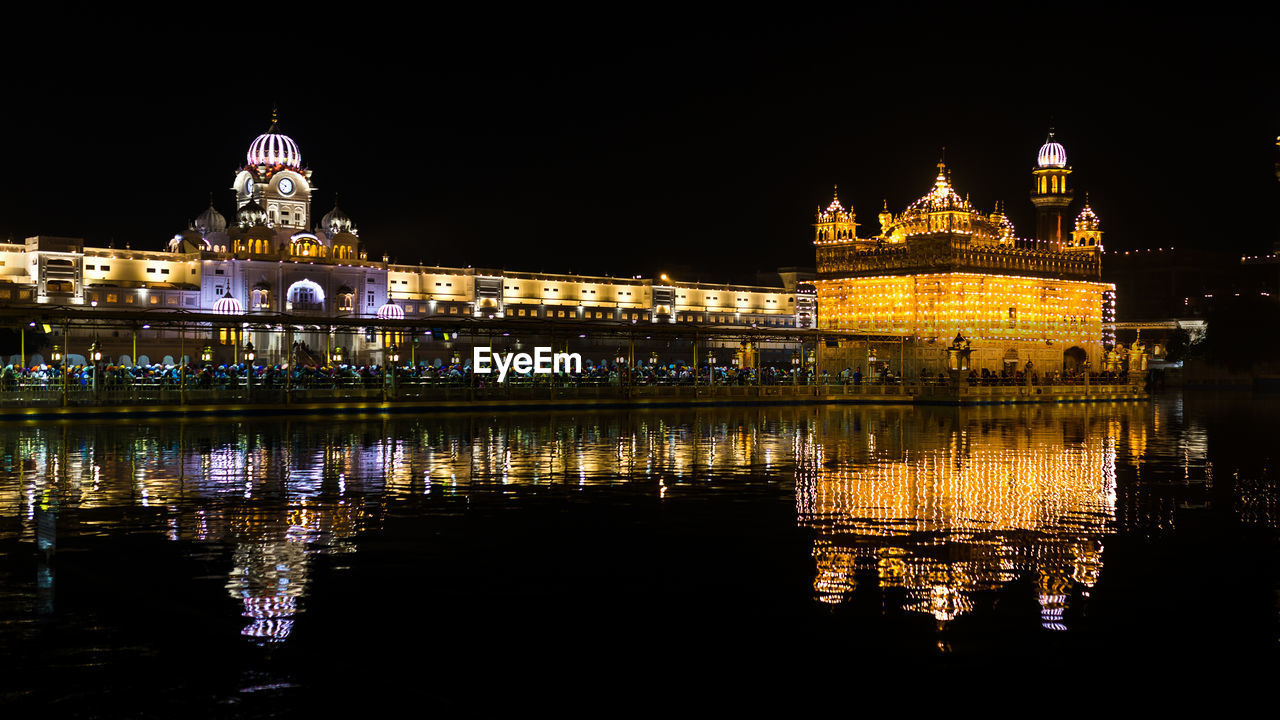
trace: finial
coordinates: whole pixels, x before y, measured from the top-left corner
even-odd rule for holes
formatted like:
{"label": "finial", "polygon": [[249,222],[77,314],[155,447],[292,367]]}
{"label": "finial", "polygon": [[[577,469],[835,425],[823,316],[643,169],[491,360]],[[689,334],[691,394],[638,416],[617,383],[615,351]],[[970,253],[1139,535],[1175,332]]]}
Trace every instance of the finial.
{"label": "finial", "polygon": [[888,212],[887,205],[887,198],[883,198],[885,199],[882,199],[882,209],[884,212]]}
{"label": "finial", "polygon": [[274,102],[273,104],[271,116],[271,128],[272,130],[276,129],[278,122],[278,107]]}
{"label": "finial", "polygon": [[1089,207],[1090,201],[1089,197],[1089,193],[1087,190],[1085,193],[1085,205]]}
{"label": "finial", "polygon": [[209,203],[210,207],[213,207],[213,192],[209,192]]}
{"label": "finial", "polygon": [[1048,133],[1046,140],[1046,143],[1050,142],[1053,140],[1055,132],[1054,121],[1052,115],[1051,115]]}

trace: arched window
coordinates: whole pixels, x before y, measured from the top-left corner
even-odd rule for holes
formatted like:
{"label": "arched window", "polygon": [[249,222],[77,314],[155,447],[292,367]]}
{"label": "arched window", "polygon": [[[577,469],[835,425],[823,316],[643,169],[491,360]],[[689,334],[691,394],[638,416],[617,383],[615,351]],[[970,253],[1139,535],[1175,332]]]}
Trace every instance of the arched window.
{"label": "arched window", "polygon": [[290,306],[286,309],[303,310],[321,310],[325,301],[325,294],[320,285],[310,280],[299,280],[291,285],[287,290],[286,297]]}

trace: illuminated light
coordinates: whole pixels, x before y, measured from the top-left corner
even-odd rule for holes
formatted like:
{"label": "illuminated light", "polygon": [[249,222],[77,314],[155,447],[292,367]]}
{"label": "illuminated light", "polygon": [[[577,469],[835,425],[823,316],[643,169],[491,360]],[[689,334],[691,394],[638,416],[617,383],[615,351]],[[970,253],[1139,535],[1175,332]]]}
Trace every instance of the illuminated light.
{"label": "illuminated light", "polygon": [[224,296],[215,302],[212,309],[213,313],[228,315],[244,315],[244,308],[240,301],[236,298],[229,296]]}
{"label": "illuminated light", "polygon": [[380,319],[404,319],[405,315],[404,309],[395,304],[393,300],[388,299],[386,303],[379,308],[376,315]]}
{"label": "illuminated light", "polygon": [[1067,163],[1067,156],[1064,147],[1060,144],[1054,141],[1054,133],[1051,129],[1045,143],[1039,150],[1037,158],[1039,167],[1044,168],[1048,167],[1059,168],[1065,167]]}
{"label": "illuminated light", "polygon": [[302,288],[307,288],[314,291],[317,301],[321,303],[325,302],[325,294],[322,287],[317,283],[308,279],[304,279],[295,282],[290,285],[286,293],[286,298],[293,298],[295,289]]}
{"label": "illuminated light", "polygon": [[249,166],[265,166],[269,167],[282,166],[296,169],[301,167],[301,156],[297,144],[288,136],[275,132],[276,124],[273,117],[273,123],[268,132],[258,136],[251,144],[246,156]]}

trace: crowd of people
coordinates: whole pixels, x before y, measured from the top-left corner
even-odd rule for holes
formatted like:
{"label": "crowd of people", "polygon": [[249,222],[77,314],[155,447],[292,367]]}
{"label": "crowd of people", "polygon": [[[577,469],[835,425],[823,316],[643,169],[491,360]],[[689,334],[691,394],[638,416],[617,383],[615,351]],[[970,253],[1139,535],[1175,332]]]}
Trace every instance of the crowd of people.
{"label": "crowd of people", "polygon": [[[140,386],[198,389],[240,388],[249,385],[268,388],[377,388],[392,382],[406,386],[429,385],[489,386],[499,383],[497,373],[473,374],[470,363],[399,365],[392,379],[387,366],[346,364],[252,364],[242,362],[229,364],[145,365],[100,365],[99,390]],[[508,384],[602,385],[607,384],[653,385],[700,385],[877,384],[901,384],[903,379],[884,364],[865,374],[862,367],[848,368],[834,374],[809,368],[710,366],[693,367],[685,364],[642,364],[630,369],[624,364],[585,364],[581,372],[544,374],[510,372],[503,381]],[[93,365],[50,366],[44,364],[32,367],[6,366],[0,373],[0,390],[36,387],[93,387]],[[1055,371],[1040,374],[1031,369],[991,371],[986,368],[961,374],[969,386],[1083,384],[1084,374]],[[1089,382],[1097,384],[1122,384],[1128,382],[1127,372],[1090,373]],[[932,374],[921,369],[918,383],[945,385],[953,381],[947,373]]]}
{"label": "crowd of people", "polygon": [[[252,364],[241,362],[232,364],[142,365],[98,365],[98,387],[105,389],[138,386],[184,387],[194,389],[244,387],[250,379],[254,387],[284,388],[378,387],[391,381],[388,366],[345,364],[314,365],[308,364]],[[511,384],[555,383],[562,384],[694,384],[695,368],[682,364],[636,366],[631,372],[624,364],[585,365],[581,372],[561,372],[554,375],[510,372],[504,381]],[[0,388],[8,390],[31,387],[89,387],[94,385],[94,365],[81,365],[25,367],[10,365],[0,370]],[[498,382],[496,373],[473,374],[470,364],[421,364],[395,367],[395,382],[407,385],[431,384],[488,386]],[[702,367],[697,370],[697,382],[702,384],[737,385],[808,383],[813,381],[812,373],[790,372],[777,368],[765,368],[761,377],[756,369],[741,369],[730,366]]]}

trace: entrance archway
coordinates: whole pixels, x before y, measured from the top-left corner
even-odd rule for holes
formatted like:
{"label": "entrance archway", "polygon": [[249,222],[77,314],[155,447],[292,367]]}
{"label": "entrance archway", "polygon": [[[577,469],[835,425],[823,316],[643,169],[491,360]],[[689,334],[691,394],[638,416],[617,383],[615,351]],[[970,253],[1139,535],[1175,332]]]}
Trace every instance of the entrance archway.
{"label": "entrance archway", "polygon": [[1077,346],[1073,346],[1063,352],[1063,372],[1066,374],[1074,374],[1082,371],[1087,361],[1087,352],[1083,349]]}
{"label": "entrance archway", "polygon": [[1019,368],[1018,362],[1019,358],[1018,352],[1016,348],[1007,348],[1002,357],[1003,365],[1003,371],[1010,375],[1016,372]]}
{"label": "entrance archway", "polygon": [[319,284],[307,279],[302,279],[289,286],[286,295],[290,310],[318,310],[323,309],[325,300],[325,293]]}

